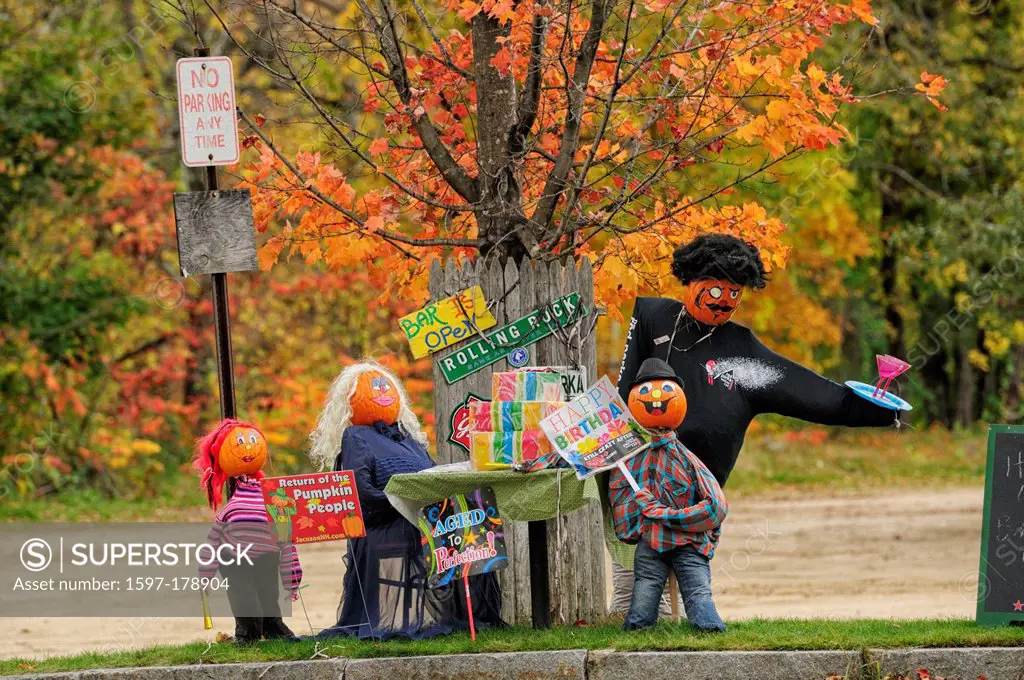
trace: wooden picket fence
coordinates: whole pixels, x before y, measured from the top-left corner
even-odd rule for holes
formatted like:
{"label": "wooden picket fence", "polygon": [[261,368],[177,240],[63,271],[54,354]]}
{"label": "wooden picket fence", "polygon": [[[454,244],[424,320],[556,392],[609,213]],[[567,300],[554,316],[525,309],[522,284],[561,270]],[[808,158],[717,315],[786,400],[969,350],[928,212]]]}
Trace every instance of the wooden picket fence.
{"label": "wooden picket fence", "polygon": [[[522,272],[512,260],[503,265],[495,259],[479,259],[460,267],[451,259],[443,265],[437,260],[431,268],[429,290],[433,302],[477,284],[481,285],[499,327],[517,320],[555,299],[577,291],[587,315],[567,344],[555,334],[528,347],[530,366],[585,366],[589,383],[596,379],[596,334],[590,332],[594,313],[593,274],[589,260],[548,263],[523,263]],[[570,625],[578,621],[592,621],[606,613],[605,556],[599,503],[593,502],[587,507],[548,522],[549,579],[553,622]],[[448,442],[451,414],[470,392],[489,399],[492,372],[512,370],[504,359],[449,386],[440,369],[440,359],[459,349],[457,345],[434,355],[434,395],[438,459],[439,464],[468,460],[467,452]],[[509,567],[498,573],[503,595],[503,617],[510,623],[529,623],[531,619],[530,557],[526,522],[507,522],[505,536],[510,562]]]}

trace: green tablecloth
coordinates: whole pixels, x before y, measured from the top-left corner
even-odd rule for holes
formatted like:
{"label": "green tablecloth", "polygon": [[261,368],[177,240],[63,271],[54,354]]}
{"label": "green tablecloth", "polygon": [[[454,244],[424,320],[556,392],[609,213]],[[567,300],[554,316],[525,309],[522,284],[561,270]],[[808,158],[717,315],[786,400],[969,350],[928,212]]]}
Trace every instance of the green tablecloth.
{"label": "green tablecloth", "polygon": [[418,473],[394,475],[384,491],[392,502],[408,520],[408,508],[415,506],[414,518],[422,506],[441,499],[483,487],[492,487],[502,517],[510,520],[521,521],[547,520],[562,514],[580,509],[590,501],[599,499],[598,486],[594,479],[579,480],[571,470],[562,468],[520,473],[508,470],[492,471],[462,470],[441,466]]}
{"label": "green tablecloth", "polygon": [[600,490],[599,476],[580,481],[568,468],[549,469],[526,473],[507,471],[480,471],[469,469],[468,463],[440,466],[412,474],[400,474],[392,477],[384,490],[393,506],[408,520],[415,525],[422,507],[438,500],[482,487],[492,487],[502,517],[514,521],[532,521],[552,519],[558,515],[578,510],[592,500],[602,500],[603,523],[605,541],[614,561],[631,568],[634,546],[621,543],[616,538],[610,520],[610,512]]}

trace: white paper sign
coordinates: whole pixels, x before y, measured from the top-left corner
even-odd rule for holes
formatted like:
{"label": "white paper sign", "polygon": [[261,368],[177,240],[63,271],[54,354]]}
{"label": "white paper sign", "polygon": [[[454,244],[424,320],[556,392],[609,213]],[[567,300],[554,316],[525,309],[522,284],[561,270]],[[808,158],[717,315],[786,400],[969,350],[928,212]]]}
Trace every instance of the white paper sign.
{"label": "white paper sign", "polygon": [[183,58],[177,61],[177,92],[183,162],[189,167],[213,165],[230,165],[238,162],[240,156],[232,63],[228,56]]}
{"label": "white paper sign", "polygon": [[570,465],[576,472],[578,478],[582,479],[617,466],[646,448],[650,442],[650,434],[637,423],[607,376],[603,376],[597,383],[589,387],[584,393],[541,421],[541,427],[554,448]]}

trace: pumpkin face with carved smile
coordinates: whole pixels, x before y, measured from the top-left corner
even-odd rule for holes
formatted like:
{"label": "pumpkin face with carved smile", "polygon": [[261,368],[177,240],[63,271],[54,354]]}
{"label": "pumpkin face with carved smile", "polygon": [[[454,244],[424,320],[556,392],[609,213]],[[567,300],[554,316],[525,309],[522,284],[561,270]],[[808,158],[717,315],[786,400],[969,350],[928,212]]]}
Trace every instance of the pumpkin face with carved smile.
{"label": "pumpkin face with carved smile", "polygon": [[389,425],[394,424],[398,419],[400,407],[400,396],[397,389],[388,377],[378,371],[369,371],[359,376],[355,391],[350,400],[352,411],[351,424],[356,425],[372,425],[380,420]]}
{"label": "pumpkin face with carved smile", "polygon": [[254,476],[262,469],[267,459],[268,449],[267,441],[259,431],[250,427],[240,426],[232,429],[225,438],[219,454],[219,465],[227,477]]}
{"label": "pumpkin face with carved smile", "polygon": [[645,428],[664,429],[677,429],[684,419],[687,411],[687,401],[681,385],[676,381],[664,379],[656,379],[635,385],[631,390],[628,397],[628,408],[635,419]]}
{"label": "pumpkin face with carved smile", "polygon": [[688,282],[684,299],[684,304],[690,316],[700,322],[709,325],[720,325],[729,320],[734,313],[742,298],[743,292],[743,287],[722,279],[705,278]]}

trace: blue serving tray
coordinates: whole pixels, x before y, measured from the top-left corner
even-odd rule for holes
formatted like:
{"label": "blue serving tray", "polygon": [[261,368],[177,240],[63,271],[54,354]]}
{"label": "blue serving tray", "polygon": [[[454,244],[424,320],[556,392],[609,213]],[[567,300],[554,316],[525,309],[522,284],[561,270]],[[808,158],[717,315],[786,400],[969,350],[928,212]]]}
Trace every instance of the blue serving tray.
{"label": "blue serving tray", "polygon": [[850,380],[845,382],[857,395],[864,399],[882,407],[894,410],[909,411],[913,409],[912,405],[903,399],[889,392],[882,392],[879,396],[874,396],[876,386],[857,381]]}

